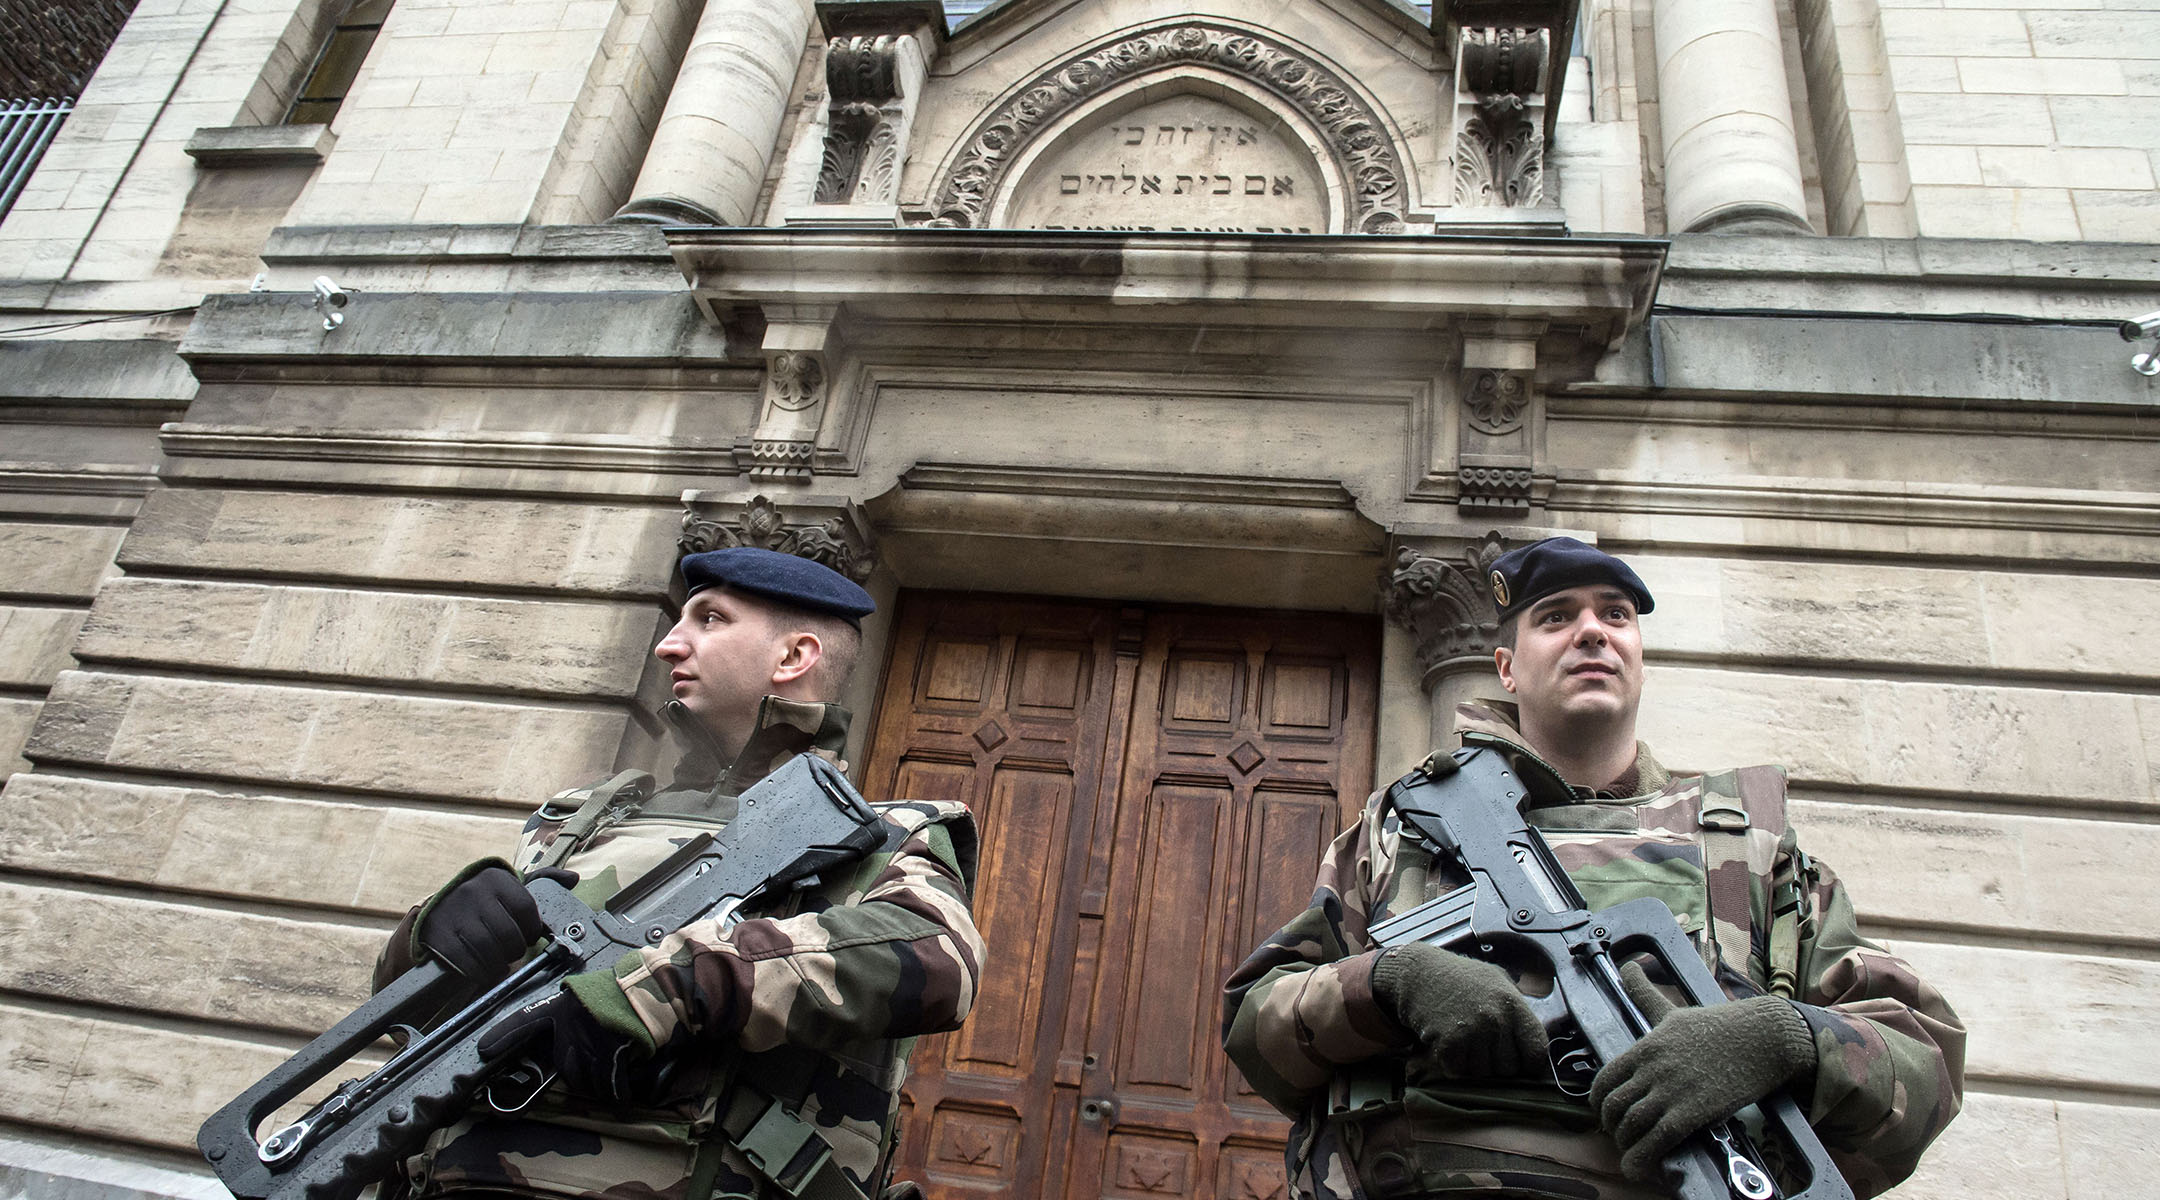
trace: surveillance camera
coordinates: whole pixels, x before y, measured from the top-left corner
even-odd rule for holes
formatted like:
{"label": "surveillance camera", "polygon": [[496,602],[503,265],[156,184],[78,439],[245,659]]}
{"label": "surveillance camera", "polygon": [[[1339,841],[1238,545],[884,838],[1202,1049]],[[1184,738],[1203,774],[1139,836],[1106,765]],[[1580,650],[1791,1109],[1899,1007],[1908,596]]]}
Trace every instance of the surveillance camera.
{"label": "surveillance camera", "polygon": [[2120,336],[2126,341],[2134,341],[2147,336],[2160,336],[2160,310],[2139,318],[2123,321],[2119,327]]}
{"label": "surveillance camera", "polygon": [[317,276],[313,283],[314,300],[312,306],[323,318],[323,327],[326,332],[337,329],[344,321],[344,313],[332,310],[345,308],[349,295],[327,276]]}

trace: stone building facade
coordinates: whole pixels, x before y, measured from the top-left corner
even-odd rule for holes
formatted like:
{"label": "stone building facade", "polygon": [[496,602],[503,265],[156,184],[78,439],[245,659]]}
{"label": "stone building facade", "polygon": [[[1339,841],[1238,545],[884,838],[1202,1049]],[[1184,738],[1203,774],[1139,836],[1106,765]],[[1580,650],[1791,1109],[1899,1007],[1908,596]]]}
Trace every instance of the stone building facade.
{"label": "stone building facade", "polygon": [[1480,566],[1501,546],[1566,531],[1630,556],[1655,592],[1645,736],[1677,766],[1787,763],[1808,844],[1853,883],[1871,929],[1937,980],[1971,1025],[1968,1108],[1901,1197],[2096,1198],[2160,1173],[2160,1038],[2143,1018],[2160,959],[2141,885],[2160,856],[2160,670],[2139,650],[2160,577],[2160,396],[2117,324],[2160,309],[2160,12],[2140,0],[1391,0],[999,0],[396,0],[327,125],[284,121],[350,6],[340,0],[141,0],[0,230],[0,1007],[0,1192],[97,1196],[218,1194],[189,1154],[200,1119],[356,1003],[390,922],[465,861],[503,847],[538,797],[628,765],[664,765],[650,648],[670,617],[669,571],[683,549],[744,541],[824,557],[876,593],[852,759],[865,791],[966,797],[987,832],[980,910],[997,956],[978,1019],[919,1055],[905,1163],[939,1195],[1278,1196],[1280,1128],[1213,1048],[1214,988],[1250,942],[1303,903],[1317,849],[1364,795],[1423,755],[1457,700],[1492,690]]}

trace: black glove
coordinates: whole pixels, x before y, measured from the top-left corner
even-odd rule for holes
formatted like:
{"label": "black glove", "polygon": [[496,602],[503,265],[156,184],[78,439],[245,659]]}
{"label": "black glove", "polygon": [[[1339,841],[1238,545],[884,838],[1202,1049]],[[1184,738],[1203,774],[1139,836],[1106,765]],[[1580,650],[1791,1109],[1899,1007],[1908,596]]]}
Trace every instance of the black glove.
{"label": "black glove", "polygon": [[552,1067],[570,1091],[622,1104],[630,1095],[631,1071],[644,1056],[641,1047],[599,1024],[571,991],[559,990],[544,999],[529,1004],[497,1020],[482,1035],[476,1049],[483,1062],[524,1050],[539,1062]]}
{"label": "black glove", "polygon": [[[532,898],[513,871],[499,864],[476,872],[434,903],[418,931],[418,942],[476,987],[488,987],[501,980],[523,958],[531,944],[547,932]],[[529,878],[550,878],[568,888],[576,886],[577,873],[559,868],[545,868],[534,871]]]}
{"label": "black glove", "polygon": [[1677,1008],[1650,982],[1639,965],[1631,962],[1622,971],[1625,991],[1654,1026],[1650,1033],[1599,1070],[1592,1083],[1590,1103],[1622,1152],[1622,1171],[1638,1182],[1658,1182],[1663,1158],[1688,1136],[1816,1070],[1816,1052],[1811,1030],[1796,1008],[1782,997],[1763,995],[1705,1007]]}
{"label": "black glove", "polygon": [[1547,1055],[1548,1035],[1505,969],[1428,944],[1416,943],[1384,950],[1373,970],[1374,996],[1393,1011],[1398,1022],[1418,1038],[1419,1046],[1411,1061],[1411,1078],[1472,1079],[1518,1076],[1544,1067]]}

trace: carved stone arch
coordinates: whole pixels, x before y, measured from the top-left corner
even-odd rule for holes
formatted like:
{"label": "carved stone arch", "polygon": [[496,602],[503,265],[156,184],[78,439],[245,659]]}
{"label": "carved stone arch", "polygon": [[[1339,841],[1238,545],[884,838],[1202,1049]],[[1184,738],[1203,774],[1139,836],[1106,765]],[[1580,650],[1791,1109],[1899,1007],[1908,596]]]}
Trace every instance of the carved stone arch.
{"label": "carved stone arch", "polygon": [[965,140],[937,191],[932,226],[969,228],[981,225],[991,200],[1005,184],[1021,151],[1081,106],[1155,73],[1198,66],[1235,75],[1277,98],[1316,129],[1348,186],[1349,232],[1398,233],[1403,230],[1407,196],[1407,176],[1382,118],[1342,77],[1305,52],[1254,31],[1208,21],[1184,21],[1120,35],[1074,55],[1032,78],[978,123]]}

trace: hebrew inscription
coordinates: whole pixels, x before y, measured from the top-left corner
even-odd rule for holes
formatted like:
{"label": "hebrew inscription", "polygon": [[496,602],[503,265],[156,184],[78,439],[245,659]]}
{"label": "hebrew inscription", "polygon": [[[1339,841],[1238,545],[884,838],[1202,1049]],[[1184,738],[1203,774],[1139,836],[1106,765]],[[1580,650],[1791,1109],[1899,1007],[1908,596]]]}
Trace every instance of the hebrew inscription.
{"label": "hebrew inscription", "polygon": [[1013,227],[1150,231],[1327,233],[1326,186],[1309,151],[1278,124],[1211,97],[1190,94],[1168,98],[1069,134],[1047,152],[1017,185],[1008,218]]}

